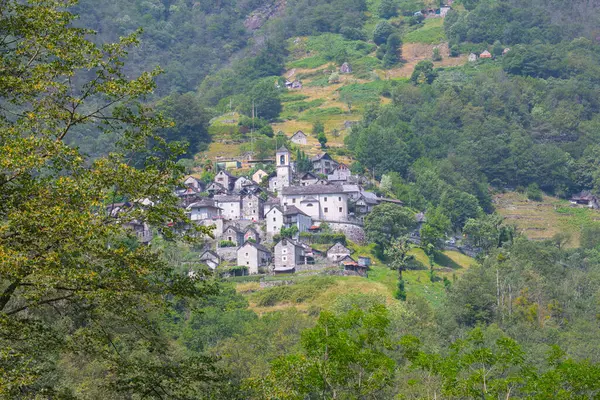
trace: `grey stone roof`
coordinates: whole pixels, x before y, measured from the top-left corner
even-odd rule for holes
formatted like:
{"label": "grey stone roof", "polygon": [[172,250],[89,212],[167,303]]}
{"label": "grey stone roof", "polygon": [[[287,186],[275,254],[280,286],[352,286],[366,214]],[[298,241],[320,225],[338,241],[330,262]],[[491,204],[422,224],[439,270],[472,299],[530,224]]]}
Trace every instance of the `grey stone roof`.
{"label": "grey stone roof", "polygon": [[249,241],[246,241],[240,248],[240,249],[245,246],[248,245],[250,245],[261,251],[266,252],[270,254],[271,252],[268,248],[260,244]]}
{"label": "grey stone roof", "polygon": [[277,152],[277,153],[282,152],[288,152],[289,154],[289,151],[285,145],[284,145],[278,149]]}
{"label": "grey stone roof", "polygon": [[316,156],[311,159],[312,162],[320,161],[322,159],[327,159],[332,160],[330,156],[325,152],[326,153],[320,154]]}
{"label": "grey stone roof", "polygon": [[319,201],[314,197],[310,196],[306,198],[301,201],[301,203],[308,202],[315,202]]}
{"label": "grey stone roof", "polygon": [[211,208],[220,209],[219,207],[215,205],[214,201],[209,199],[205,199],[198,202],[195,202],[191,204],[187,207],[187,209],[198,208]]}
{"label": "grey stone roof", "polygon": [[291,205],[293,206],[287,206],[287,208],[284,212],[283,214],[284,216],[288,216],[300,214],[302,215],[309,216],[295,206]]}
{"label": "grey stone roof", "polygon": [[216,195],[215,197],[214,195],[214,200],[218,202],[224,203],[231,202],[237,202],[241,201],[241,197],[238,195]]}
{"label": "grey stone roof", "polygon": [[281,193],[284,195],[307,195],[330,194],[339,194],[344,193],[344,188],[340,185],[309,185],[307,186],[295,186],[283,187]]}

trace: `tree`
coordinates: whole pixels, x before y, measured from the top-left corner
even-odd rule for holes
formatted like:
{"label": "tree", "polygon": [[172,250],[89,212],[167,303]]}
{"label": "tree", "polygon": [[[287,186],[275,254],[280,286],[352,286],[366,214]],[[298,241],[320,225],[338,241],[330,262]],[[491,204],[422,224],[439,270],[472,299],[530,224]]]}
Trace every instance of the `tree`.
{"label": "tree", "polygon": [[407,209],[391,203],[383,203],[373,208],[372,212],[365,217],[365,232],[369,241],[374,242],[383,247],[382,250],[388,247],[392,240],[407,234],[415,225],[415,216],[413,212]]}
{"label": "tree", "polygon": [[298,149],[296,155],[296,168],[299,173],[309,172],[313,170],[313,165],[309,157],[302,151]]}
{"label": "tree", "polygon": [[438,206],[437,208],[433,208],[427,211],[426,216],[426,221],[421,230],[421,242],[424,248],[427,248],[430,244],[433,249],[441,249],[447,234],[450,230],[451,226],[451,221]]}
{"label": "tree", "polygon": [[322,149],[326,148],[326,143],[327,145],[328,140],[324,132],[320,132],[317,137],[317,141],[318,140],[320,144]]}
{"label": "tree", "polygon": [[210,136],[208,133],[208,124],[210,117],[209,113],[201,106],[196,96],[190,93],[184,94],[173,94],[159,101],[156,106],[158,111],[160,111],[173,120],[173,126],[163,129],[160,134],[169,142],[180,141],[189,143],[187,154],[192,155],[199,151],[210,142]]}
{"label": "tree", "polygon": [[[275,86],[271,78],[266,78],[253,86],[249,92],[245,101],[242,107],[242,111],[248,116],[256,116],[270,121],[278,117],[282,109],[282,106],[280,98],[280,91]],[[253,105],[255,110],[254,115],[252,109]]]}
{"label": "tree", "polygon": [[467,238],[468,242],[474,246],[482,249],[485,251],[489,251],[501,245],[503,239],[510,240],[510,238],[503,238],[504,227],[502,226],[503,218],[496,214],[486,215],[476,219],[468,219],[465,224],[463,231]]}
{"label": "tree", "polygon": [[437,61],[435,62],[442,61],[442,56],[439,48],[437,47],[433,48],[432,61]]}
{"label": "tree", "polygon": [[389,247],[385,250],[385,254],[390,260],[389,268],[398,271],[398,289],[396,294],[396,298],[403,301],[406,301],[406,295],[405,286],[402,274],[408,267],[410,262],[414,259],[414,256],[409,254],[411,248],[407,237],[402,237],[393,241]]}
{"label": "tree", "polygon": [[[176,352],[157,322],[156,313],[170,309],[171,300],[213,292],[213,286],[200,273],[197,280],[176,272],[159,251],[139,244],[136,236],[125,225],[140,220],[160,230],[165,238],[176,239],[177,233],[168,228],[188,221],[172,193],[183,175],[175,163],[182,150],[179,145],[169,145],[157,132],[173,125],[140,101],[154,89],[157,72],[143,73],[133,80],[123,70],[123,61],[129,49],[138,43],[136,34],[122,38],[118,43],[99,46],[88,40],[89,31],[73,27],[74,17],[61,1],[26,2],[5,0],[0,13],[2,63],[0,85],[0,103],[12,106],[0,108],[0,259],[0,392],[3,397],[75,397],[60,381],[63,376],[56,363],[68,359],[79,365],[96,364],[105,398],[145,396],[156,397],[190,397],[218,375],[206,357],[192,358]],[[76,131],[86,129],[118,139],[113,153],[92,160],[67,142]],[[207,235],[211,230],[198,227],[192,234]],[[117,211],[117,200],[129,201]]]}
{"label": "tree", "polygon": [[402,42],[400,34],[395,33],[388,36],[386,49],[386,53],[383,59],[384,66],[390,67],[396,64],[401,60],[402,47]]}
{"label": "tree", "polygon": [[318,135],[325,132],[325,128],[323,123],[320,121],[318,120],[314,122],[312,128],[312,133],[313,135],[318,137]]}
{"label": "tree", "polygon": [[398,15],[397,5],[395,1],[396,0],[382,0],[378,8],[378,13],[380,17],[381,18],[388,19],[392,17],[394,17]]}
{"label": "tree", "polygon": [[366,312],[355,307],[347,313],[336,315],[327,311],[322,311],[315,327],[302,333],[302,351],[278,359],[272,363],[270,374],[263,378],[250,380],[247,385],[252,389],[254,399],[293,399],[320,398],[325,399],[348,398],[390,398],[388,391],[392,387],[396,362],[387,353],[392,347],[387,330],[390,324],[387,309],[382,305],[376,305]]}
{"label": "tree", "polygon": [[413,83],[418,84],[422,84],[426,83],[431,84],[437,76],[437,74],[434,70],[434,66],[432,62],[428,60],[424,60],[426,61],[421,61],[416,65],[410,78]]}
{"label": "tree", "polygon": [[389,36],[394,33],[394,29],[387,21],[382,21],[377,24],[374,30],[373,35],[373,40],[375,44],[380,45],[386,43]]}

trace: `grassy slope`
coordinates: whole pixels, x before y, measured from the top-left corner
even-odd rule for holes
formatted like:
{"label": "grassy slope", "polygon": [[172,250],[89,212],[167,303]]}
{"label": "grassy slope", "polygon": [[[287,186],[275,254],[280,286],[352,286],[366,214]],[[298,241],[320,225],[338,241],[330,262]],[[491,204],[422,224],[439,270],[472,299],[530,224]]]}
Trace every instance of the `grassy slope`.
{"label": "grassy slope", "polygon": [[[355,251],[354,256],[365,255],[370,255],[375,262],[368,274],[368,278],[356,277],[333,277],[334,283],[329,287],[303,302],[283,301],[271,306],[258,306],[256,300],[257,294],[262,290],[257,282],[241,283],[237,285],[237,290],[246,295],[249,299],[251,309],[260,314],[292,307],[304,312],[309,312],[315,308],[319,309],[324,308],[333,303],[337,297],[350,294],[362,293],[377,294],[386,298],[389,302],[393,302],[397,283],[397,273],[376,260],[372,255],[373,246],[351,246]],[[423,297],[434,307],[440,306],[445,295],[443,280],[444,276],[452,281],[474,264],[475,260],[458,252],[450,251],[445,252],[436,257],[434,268],[437,279],[434,283],[430,282],[428,267],[428,260],[423,250],[416,248],[411,251],[416,259],[423,265],[423,269],[406,271],[404,277],[406,284],[407,296]],[[300,286],[312,277],[300,275],[291,275],[272,279],[292,280]]]}
{"label": "grassy slope", "polygon": [[532,240],[541,240],[548,239],[560,232],[571,234],[571,240],[568,245],[576,248],[579,244],[581,227],[594,221],[600,221],[600,213],[586,208],[571,208],[568,201],[558,199],[554,197],[545,196],[542,202],[528,201],[525,195],[513,192],[496,196],[495,205],[498,212],[506,218],[507,222],[515,224],[520,231]]}

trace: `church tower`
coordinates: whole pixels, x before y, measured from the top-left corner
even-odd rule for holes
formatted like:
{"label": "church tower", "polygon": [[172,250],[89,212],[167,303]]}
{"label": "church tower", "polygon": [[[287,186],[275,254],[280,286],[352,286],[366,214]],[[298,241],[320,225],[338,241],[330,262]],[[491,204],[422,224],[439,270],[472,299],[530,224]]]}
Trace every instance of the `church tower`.
{"label": "church tower", "polygon": [[292,177],[291,170],[290,157],[290,153],[288,149],[283,145],[276,153],[276,159],[278,187],[286,187],[291,185]]}

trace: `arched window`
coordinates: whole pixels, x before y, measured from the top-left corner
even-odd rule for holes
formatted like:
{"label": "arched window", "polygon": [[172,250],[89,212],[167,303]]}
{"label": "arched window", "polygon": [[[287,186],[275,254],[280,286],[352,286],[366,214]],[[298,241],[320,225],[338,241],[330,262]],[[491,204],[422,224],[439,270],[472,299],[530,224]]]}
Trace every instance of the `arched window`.
{"label": "arched window", "polygon": [[285,165],[285,155],[281,155],[280,158],[280,165]]}
{"label": "arched window", "polygon": [[313,204],[312,203],[308,203],[307,206],[308,207],[313,207]]}

